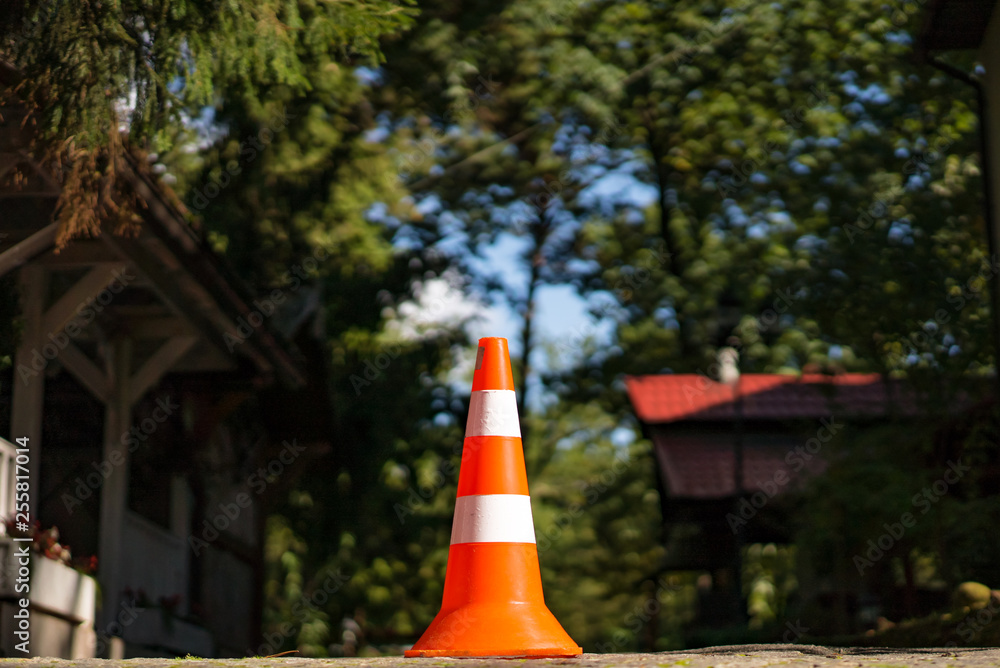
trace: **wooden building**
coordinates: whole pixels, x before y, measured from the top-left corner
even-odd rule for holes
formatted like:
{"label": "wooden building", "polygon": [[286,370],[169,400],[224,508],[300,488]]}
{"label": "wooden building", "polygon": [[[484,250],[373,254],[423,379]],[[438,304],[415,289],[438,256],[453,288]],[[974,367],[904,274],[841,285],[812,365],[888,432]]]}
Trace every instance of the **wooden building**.
{"label": "wooden building", "polygon": [[[328,449],[329,405],[319,344],[310,327],[319,318],[317,294],[306,285],[257,293],[240,281],[210,249],[185,209],[159,185],[142,156],[129,154],[116,174],[145,206],[139,234],[129,239],[106,233],[55,249],[56,225],[51,221],[60,186],[29,156],[21,111],[9,103],[0,120],[0,282],[18,293],[23,330],[12,366],[0,374],[0,431],[11,443],[28,438],[30,452],[31,514],[44,528],[58,527],[59,541],[77,555],[96,555],[100,598],[95,612],[94,587],[78,577],[71,586],[83,593],[67,603],[51,603],[39,582],[32,591],[33,621],[32,656],[242,656],[259,643],[262,602],[262,536],[268,498],[291,483],[309,459]],[[8,656],[24,656],[12,649],[10,582],[0,581],[0,644]],[[10,512],[3,499],[14,471],[0,465],[0,512]],[[10,551],[10,538],[0,539],[0,557]]]}

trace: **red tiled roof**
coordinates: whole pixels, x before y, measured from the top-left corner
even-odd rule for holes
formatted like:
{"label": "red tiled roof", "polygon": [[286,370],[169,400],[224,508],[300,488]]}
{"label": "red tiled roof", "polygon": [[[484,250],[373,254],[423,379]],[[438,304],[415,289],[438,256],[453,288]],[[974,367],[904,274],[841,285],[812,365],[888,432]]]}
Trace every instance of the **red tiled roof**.
{"label": "red tiled roof", "polygon": [[647,424],[660,424],[688,420],[731,420],[737,417],[737,397],[742,399],[742,416],[747,419],[817,419],[833,413],[846,416],[877,416],[886,414],[892,404],[903,414],[913,415],[918,413],[911,391],[904,391],[901,383],[890,381],[887,385],[878,374],[847,373],[835,376],[818,375],[744,374],[733,387],[696,374],[630,376],[626,378],[627,392],[639,419]]}

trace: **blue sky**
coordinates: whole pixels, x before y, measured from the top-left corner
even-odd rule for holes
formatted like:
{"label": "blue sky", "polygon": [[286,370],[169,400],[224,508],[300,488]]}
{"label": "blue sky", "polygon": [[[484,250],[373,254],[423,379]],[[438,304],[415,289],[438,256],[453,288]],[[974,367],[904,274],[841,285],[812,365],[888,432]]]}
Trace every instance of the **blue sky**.
{"label": "blue sky", "polygon": [[[615,324],[606,318],[599,320],[590,313],[590,306],[570,284],[544,284],[536,289],[532,366],[536,372],[557,368],[568,368],[579,361],[585,343],[590,339],[602,347],[612,340]],[[441,320],[465,318],[471,310],[477,315],[468,321],[466,329],[472,339],[494,335],[507,338],[513,359],[522,356],[521,336],[524,319],[500,296],[491,303],[474,302],[478,297],[456,290],[445,291],[438,285],[433,302],[423,302],[406,311],[415,319]],[[609,217],[626,206],[634,216],[642,216],[641,211],[655,202],[656,190],[636,177],[635,160],[598,174],[579,194],[589,208]],[[477,255],[463,257],[464,263],[477,277],[491,276],[501,281],[512,294],[524,296],[527,288],[528,270],[522,259],[527,240],[510,233],[500,233],[492,244],[479,246]],[[442,208],[440,200],[433,194],[418,202],[417,209],[425,216],[434,215],[446,236],[436,248],[446,254],[469,253],[463,223]],[[543,399],[537,379],[530,383],[529,404],[538,409]],[[395,244],[403,250],[415,242],[400,221],[400,231]],[[468,382],[464,377],[469,360],[464,360],[452,379],[456,384]],[[374,219],[382,219],[387,213],[383,206],[370,213]],[[442,295],[453,303],[442,310],[439,303]],[[590,297],[596,303],[611,296],[598,294]],[[423,290],[430,281],[423,280],[417,283]]]}

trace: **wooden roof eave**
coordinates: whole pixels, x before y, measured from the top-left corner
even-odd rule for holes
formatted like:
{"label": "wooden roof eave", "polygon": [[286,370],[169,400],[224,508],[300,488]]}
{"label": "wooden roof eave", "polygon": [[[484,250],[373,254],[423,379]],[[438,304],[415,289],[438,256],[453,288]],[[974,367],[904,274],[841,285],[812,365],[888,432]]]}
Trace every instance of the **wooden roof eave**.
{"label": "wooden roof eave", "polygon": [[[127,165],[121,168],[121,175],[125,177],[146,204],[150,215],[145,230],[157,239],[176,260],[177,265],[190,275],[196,283],[207,291],[219,311],[213,319],[216,324],[214,337],[216,344],[228,351],[223,334],[235,331],[237,320],[254,311],[254,297],[246,285],[231,272],[217,256],[207,252],[201,238],[184,219],[183,213],[160,196],[155,187],[139,172],[134,156],[128,156]],[[305,374],[288,352],[286,343],[279,340],[278,335],[265,325],[257,330],[240,345],[254,360],[256,364],[275,372],[282,381],[293,389],[306,386]],[[134,247],[130,252],[139,252]]]}
{"label": "wooden roof eave", "polygon": [[[229,351],[225,333],[235,333],[238,319],[252,312],[253,297],[248,288],[212,254],[208,252],[198,235],[184,220],[183,214],[159,195],[155,186],[139,174],[133,163],[122,168],[122,176],[127,179],[149,208],[146,223],[139,239],[128,239],[108,234],[101,235],[100,241],[119,255],[132,261],[164,302],[190,322],[200,334],[221,351]],[[306,386],[305,374],[286,349],[287,345],[265,324],[239,345],[239,352],[249,358],[267,382],[276,375],[286,386],[296,389]],[[7,274],[54,248],[58,225],[52,221],[0,253],[0,276]]]}

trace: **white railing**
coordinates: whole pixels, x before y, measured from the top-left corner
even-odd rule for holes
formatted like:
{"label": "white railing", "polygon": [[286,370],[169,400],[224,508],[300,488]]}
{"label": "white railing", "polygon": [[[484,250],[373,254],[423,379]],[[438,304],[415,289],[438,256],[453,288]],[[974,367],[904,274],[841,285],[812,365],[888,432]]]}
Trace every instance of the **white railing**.
{"label": "white railing", "polygon": [[[189,609],[188,594],[188,555],[190,550],[185,539],[129,510],[125,515],[122,539],[122,584],[134,588],[141,585],[152,606],[158,606],[160,597],[181,596],[180,604],[173,614],[183,617]],[[216,650],[211,633],[206,629],[177,617],[166,616],[159,610],[143,610],[139,607],[137,616],[128,624],[123,625],[123,638],[127,646],[133,646],[143,656],[145,651],[161,652],[166,651],[181,655],[211,656]]]}
{"label": "white railing", "polygon": [[159,597],[181,596],[181,605],[177,612],[186,612],[188,608],[188,547],[184,539],[130,511],[125,514],[122,539],[122,565],[121,581],[123,585],[134,588],[141,587],[150,600],[155,603]]}
{"label": "white railing", "polygon": [[[32,633],[29,657],[60,657],[69,659],[94,658],[97,642],[94,627],[96,604],[96,581],[61,562],[47,558],[36,552],[30,552],[31,571],[30,592],[28,596]],[[8,536],[0,539],[0,599],[3,603],[5,623],[13,619],[9,616],[20,605],[19,601],[24,595],[16,580],[24,558],[17,553],[24,544],[15,542]],[[7,656],[23,656],[14,648],[18,640],[12,631],[13,627],[8,626],[8,632],[0,634],[0,647]]]}

